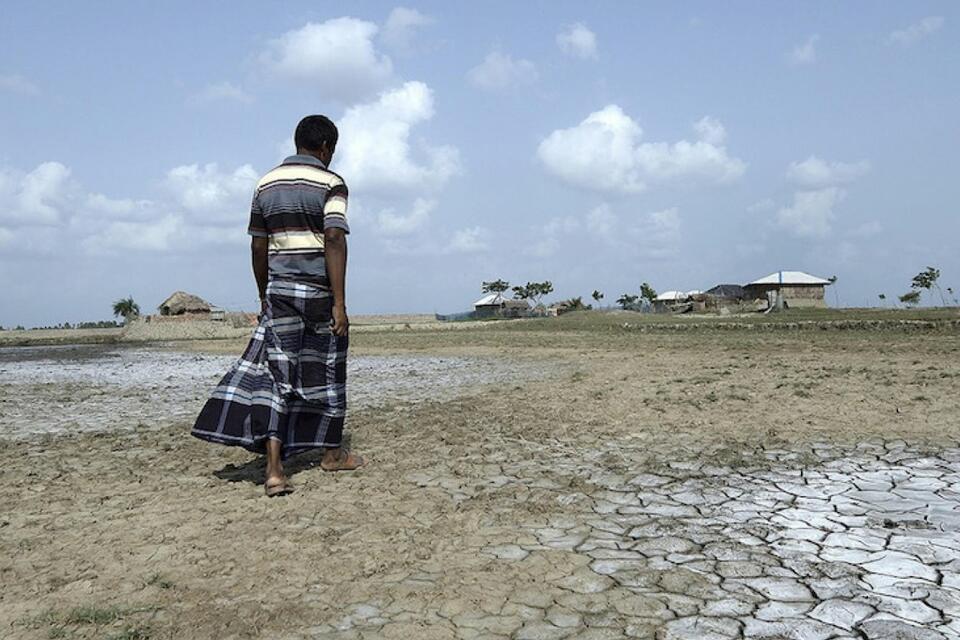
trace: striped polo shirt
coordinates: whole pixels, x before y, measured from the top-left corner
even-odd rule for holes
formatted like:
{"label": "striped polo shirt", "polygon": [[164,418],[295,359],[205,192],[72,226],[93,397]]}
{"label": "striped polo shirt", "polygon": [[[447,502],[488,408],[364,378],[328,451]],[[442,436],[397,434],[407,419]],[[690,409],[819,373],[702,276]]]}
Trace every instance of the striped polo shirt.
{"label": "striped polo shirt", "polygon": [[248,233],[253,236],[268,238],[269,279],[306,283],[325,288],[329,287],[324,256],[324,228],[339,228],[349,233],[346,217],[348,191],[343,179],[338,175],[328,170],[320,160],[311,156],[298,154],[286,158],[283,163],[269,172],[259,181],[253,198]]}

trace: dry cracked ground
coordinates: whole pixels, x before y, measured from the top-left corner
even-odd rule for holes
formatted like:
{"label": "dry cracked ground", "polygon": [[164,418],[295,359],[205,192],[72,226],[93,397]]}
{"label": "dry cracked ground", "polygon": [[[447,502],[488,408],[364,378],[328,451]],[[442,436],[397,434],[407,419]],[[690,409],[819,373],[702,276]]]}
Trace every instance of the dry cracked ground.
{"label": "dry cracked ground", "polygon": [[285,499],[261,498],[259,462],[245,453],[189,440],[186,423],[148,425],[126,435],[91,434],[1,444],[3,482],[0,486],[0,634],[10,638],[555,639],[625,638],[912,639],[960,638],[960,393],[960,337],[955,333],[846,332],[634,334],[608,328],[562,332],[490,330],[443,336],[402,332],[359,340],[358,353],[431,353],[502,361],[533,362],[551,372],[546,379],[502,381],[449,398],[387,404],[353,414],[352,443],[372,459],[369,468],[352,475],[324,474],[309,455],[290,467],[297,492]]}

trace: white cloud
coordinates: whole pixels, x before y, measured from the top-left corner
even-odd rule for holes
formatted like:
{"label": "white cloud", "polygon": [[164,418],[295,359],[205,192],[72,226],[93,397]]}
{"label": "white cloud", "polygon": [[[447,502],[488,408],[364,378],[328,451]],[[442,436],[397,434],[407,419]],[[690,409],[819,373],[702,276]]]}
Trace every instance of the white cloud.
{"label": "white cloud", "polygon": [[888,44],[898,44],[902,46],[909,46],[941,29],[945,21],[942,16],[928,16],[916,23],[912,24],[904,29],[893,31],[888,37]]}
{"label": "white cloud", "polygon": [[120,251],[141,250],[163,252],[176,247],[172,240],[183,232],[184,224],[183,217],[175,215],[167,215],[159,219],[142,222],[117,221],[108,224],[83,241],[83,246],[89,253],[98,254]]}
{"label": "white cloud", "polygon": [[817,57],[816,50],[816,44],[819,39],[819,35],[815,34],[809,37],[803,44],[797,45],[793,48],[789,55],[789,59],[792,64],[797,65],[811,64],[816,61]]}
{"label": "white cloud", "polygon": [[[538,148],[538,155],[548,171],[572,185],[599,191],[633,193],[645,190],[649,182],[720,183],[731,181],[741,176],[747,167],[740,159],[729,157],[725,147],[702,140],[691,142],[684,140],[671,144],[662,142],[640,143],[643,131],[618,105],[609,105],[602,110],[592,113],[574,128],[556,130],[541,142]],[[712,136],[723,128],[719,122],[709,118]]]}
{"label": "white cloud", "polygon": [[189,105],[200,106],[216,102],[237,102],[247,104],[253,102],[253,97],[248,93],[239,87],[229,82],[219,82],[221,83],[210,84],[197,93],[189,97],[187,101]]}
{"label": "white cloud", "polygon": [[479,226],[461,229],[455,232],[446,250],[447,253],[474,253],[486,251],[490,249],[490,235],[489,231]]}
{"label": "white cloud", "polygon": [[391,11],[380,35],[381,41],[388,47],[403,52],[410,51],[414,46],[414,41],[420,30],[435,23],[434,19],[414,9],[403,7],[396,7]]}
{"label": "white cloud", "polygon": [[0,170],[0,220],[6,219],[9,224],[36,225],[55,225],[60,222],[65,208],[75,189],[70,177],[71,170],[59,162],[44,162],[28,173]]}
{"label": "white cloud", "polygon": [[91,193],[86,196],[83,207],[85,212],[97,216],[103,216],[109,218],[127,219],[144,217],[151,214],[154,206],[153,202],[149,200],[119,199],[112,198],[98,193]]}
{"label": "white cloud", "polygon": [[812,155],[803,161],[790,163],[786,174],[788,179],[802,186],[810,188],[818,188],[849,183],[866,174],[870,169],[870,163],[865,160],[852,163],[834,162],[829,162]]}
{"label": "white cloud", "polygon": [[722,123],[718,120],[709,116],[705,116],[694,124],[694,129],[698,135],[699,139],[711,145],[723,145],[726,140],[726,130]]}
{"label": "white cloud", "polygon": [[434,115],[433,94],[429,87],[421,82],[407,82],[402,87],[382,93],[375,102],[355,106],[348,109],[338,124],[341,133],[334,167],[343,174],[351,188],[384,192],[400,190],[431,189],[439,188],[451,177],[460,172],[459,150],[450,146],[432,146],[421,142],[414,150],[410,142],[410,133],[413,126],[431,119]]}
{"label": "white cloud", "polygon": [[250,165],[243,165],[231,172],[221,171],[216,163],[210,163],[202,166],[195,164],[178,166],[168,171],[164,184],[176,203],[185,210],[203,221],[235,221],[245,219],[249,212],[250,201],[259,176]]}
{"label": "white cloud", "polygon": [[0,90],[22,95],[29,95],[27,96],[39,95],[40,91],[38,87],[23,76],[16,74],[0,74]]}
{"label": "white cloud", "polygon": [[845,197],[845,192],[836,186],[810,191],[799,191],[794,194],[793,205],[778,210],[777,219],[779,224],[796,236],[820,238],[827,236],[831,231],[834,218],[833,208]]}
{"label": "white cloud", "polygon": [[534,63],[525,59],[515,60],[509,55],[495,51],[488,54],[483,62],[469,71],[467,75],[468,80],[476,87],[487,90],[500,90],[516,85],[529,84],[537,80],[538,74]]}
{"label": "white cloud", "polygon": [[13,239],[13,232],[0,226],[0,249],[12,243]]}
{"label": "white cloud", "polygon": [[377,51],[373,40],[378,31],[377,24],[343,16],[320,23],[308,23],[301,28],[289,31],[270,43],[266,50],[259,55],[260,62],[270,72],[300,82],[312,82],[324,90],[324,98],[348,103],[370,96],[383,88],[392,76],[393,66],[389,57]]}
{"label": "white cloud", "polygon": [[421,228],[429,219],[430,214],[436,207],[436,201],[420,198],[416,198],[411,211],[408,215],[399,215],[390,210],[381,211],[377,217],[377,223],[378,231],[385,235],[403,235],[411,233]]}
{"label": "white cloud", "polygon": [[597,56],[597,48],[596,35],[582,23],[576,23],[568,26],[556,36],[556,42],[559,47],[565,54],[582,59],[595,59]]}

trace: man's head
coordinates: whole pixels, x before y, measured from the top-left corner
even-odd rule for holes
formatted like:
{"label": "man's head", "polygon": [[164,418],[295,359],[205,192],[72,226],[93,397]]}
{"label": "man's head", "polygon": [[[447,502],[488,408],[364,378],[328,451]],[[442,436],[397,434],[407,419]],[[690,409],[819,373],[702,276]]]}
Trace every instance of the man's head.
{"label": "man's head", "polygon": [[324,115],[311,115],[303,118],[299,123],[295,132],[295,142],[298,154],[304,154],[311,155],[321,160],[325,165],[329,165],[335,150],[338,139],[338,131],[334,123]]}

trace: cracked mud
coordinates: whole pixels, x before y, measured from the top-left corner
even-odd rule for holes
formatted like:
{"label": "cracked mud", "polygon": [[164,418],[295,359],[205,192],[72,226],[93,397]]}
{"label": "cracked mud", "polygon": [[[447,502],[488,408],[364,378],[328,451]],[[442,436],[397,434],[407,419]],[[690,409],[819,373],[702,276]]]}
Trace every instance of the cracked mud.
{"label": "cracked mud", "polygon": [[[552,371],[548,380],[501,381],[497,388],[366,409],[351,416],[352,444],[371,459],[370,467],[355,475],[324,474],[309,455],[289,467],[297,492],[282,501],[260,497],[261,463],[244,452],[208,446],[183,436],[186,425],[38,440],[0,442],[5,481],[0,490],[0,566],[0,628],[6,638],[99,638],[139,629],[148,637],[324,639],[391,638],[494,640],[625,638],[672,639],[960,639],[960,430],[957,423],[960,340],[956,336],[773,338],[653,337],[629,343],[581,341],[559,350],[555,336],[487,332],[470,338],[479,344],[429,346],[438,354],[517,358]],[[117,619],[99,624],[76,622],[75,607],[113,607]],[[423,355],[417,337],[385,337],[408,342],[367,345]]]}

